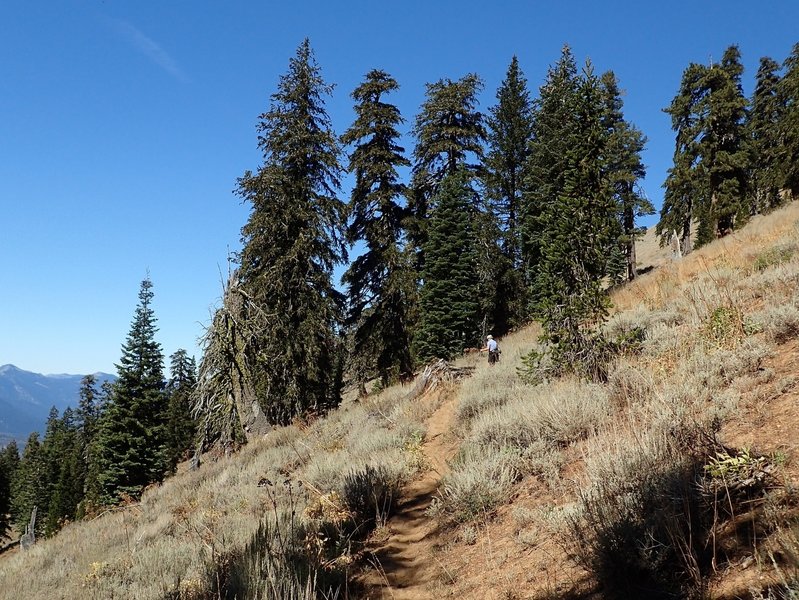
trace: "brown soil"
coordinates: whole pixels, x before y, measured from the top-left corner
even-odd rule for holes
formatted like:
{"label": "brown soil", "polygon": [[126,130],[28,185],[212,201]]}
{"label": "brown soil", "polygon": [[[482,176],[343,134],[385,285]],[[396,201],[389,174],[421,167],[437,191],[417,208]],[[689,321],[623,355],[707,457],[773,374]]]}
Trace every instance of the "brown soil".
{"label": "brown soil", "polygon": [[448,469],[447,463],[454,455],[457,449],[457,443],[452,432],[455,419],[456,394],[454,387],[449,387],[436,394],[421,398],[418,402],[431,402],[440,401],[440,405],[427,422],[427,434],[423,449],[428,467],[424,475],[406,487],[396,513],[388,522],[383,530],[376,533],[369,548],[368,568],[359,576],[359,582],[365,589],[364,598],[375,599],[417,600],[435,597],[431,592],[440,580],[447,577],[447,569],[435,556],[437,547],[440,542],[437,522],[426,515],[426,511],[435,496],[442,477]]}

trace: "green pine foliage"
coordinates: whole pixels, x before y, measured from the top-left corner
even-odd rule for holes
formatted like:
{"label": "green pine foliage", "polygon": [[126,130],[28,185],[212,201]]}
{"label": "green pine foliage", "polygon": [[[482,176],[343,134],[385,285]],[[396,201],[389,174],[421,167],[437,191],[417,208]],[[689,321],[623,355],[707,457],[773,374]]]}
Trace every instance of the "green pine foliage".
{"label": "green pine foliage", "polygon": [[410,320],[416,294],[414,277],[408,257],[401,249],[405,211],[399,201],[406,193],[406,186],[399,181],[398,168],[411,166],[398,142],[400,135],[396,128],[404,122],[397,107],[384,101],[385,96],[399,88],[397,81],[384,71],[372,70],[367,74],[363,83],[354,90],[356,120],[342,137],[342,142],[353,147],[349,160],[349,171],[356,176],[349,207],[350,222],[347,231],[347,241],[352,244],[361,241],[366,245],[365,252],[355,259],[342,278],[348,289],[347,324],[352,330],[351,360],[359,385],[364,386],[366,380],[375,373],[384,387],[395,380],[406,380],[412,377],[413,369],[410,347]]}
{"label": "green pine foliage", "polygon": [[426,228],[438,189],[446,176],[462,168],[476,177],[480,172],[483,159],[483,147],[486,137],[482,114],[478,110],[478,96],[484,85],[480,77],[475,74],[469,74],[458,80],[443,79],[426,85],[426,97],[415,120],[412,132],[416,140],[413,158],[412,183],[408,193],[408,205],[410,217],[406,226],[411,243],[416,253],[416,267],[421,271],[424,264],[424,247],[427,235]]}
{"label": "green pine foliage", "polygon": [[196,367],[194,357],[189,357],[185,349],[179,349],[170,356],[170,377],[166,387],[166,392],[168,399],[167,421],[168,437],[169,469],[174,471],[178,463],[188,457],[188,451],[193,449],[197,434],[198,424],[196,417],[192,414],[193,396],[197,384]]}
{"label": "green pine foliage", "polygon": [[427,241],[424,247],[426,259],[422,276],[423,282],[420,294],[420,316],[414,339],[415,355],[423,362],[435,358],[449,359],[462,352],[467,347],[473,346],[480,341],[479,320],[479,281],[476,269],[478,258],[475,248],[472,191],[470,185],[470,176],[464,168],[444,178],[434,199],[435,206],[429,220]]}
{"label": "green pine foliage", "polygon": [[756,76],[756,83],[751,102],[751,108],[747,122],[749,150],[749,162],[751,166],[750,205],[753,213],[766,212],[780,205],[782,200],[780,192],[783,184],[780,160],[782,148],[779,129],[785,114],[785,102],[779,90],[780,86],[779,63],[768,57],[762,57]]}
{"label": "green pine foliage", "polygon": [[733,45],[726,50],[720,62],[708,67],[692,64],[684,72],[680,91],[666,110],[672,117],[672,126],[677,135],[673,167],[670,171],[665,184],[666,190],[658,231],[662,243],[669,242],[675,231],[679,237],[683,253],[690,251],[691,223],[697,220],[696,246],[701,246],[718,237],[726,235],[744,223],[751,213],[748,194],[749,153],[745,125],[747,105],[740,82],[743,70],[738,47]]}
{"label": "green pine foliage", "polygon": [[163,356],[160,344],[154,339],[157,331],[156,319],[152,306],[153,297],[152,284],[148,277],[140,285],[139,300],[129,334],[122,348],[122,356],[117,366],[118,377],[100,422],[95,441],[98,466],[98,481],[102,503],[115,503],[124,495],[137,498],[148,484],[161,481],[169,469],[168,452],[167,401],[163,371]]}
{"label": "green pine foliage", "polygon": [[494,218],[499,229],[498,236],[502,252],[500,256],[486,258],[482,263],[493,265],[496,273],[487,280],[497,282],[495,298],[496,313],[493,319],[495,332],[501,334],[512,328],[524,324],[528,319],[528,290],[521,273],[522,260],[519,218],[522,199],[525,163],[529,152],[528,145],[532,137],[533,127],[532,103],[527,86],[527,82],[519,66],[518,59],[514,55],[505,77],[496,94],[497,104],[491,108],[486,119],[488,149],[484,161],[483,184],[490,213]]}
{"label": "green pine foliage", "polygon": [[258,144],[265,161],[256,173],[247,172],[239,179],[237,194],[253,207],[249,219],[242,230],[239,277],[243,291],[251,300],[250,310],[260,312],[265,324],[248,344],[246,361],[261,408],[271,423],[286,423],[296,416],[311,411],[324,411],[340,403],[340,359],[341,345],[337,332],[341,317],[343,299],[332,283],[332,268],[346,259],[342,233],[346,207],[336,196],[341,171],[339,146],[324,106],[324,98],[333,90],[323,79],[307,38],[299,47],[271,100],[270,110],[260,116]]}
{"label": "green pine foliage", "polygon": [[548,208],[564,190],[566,173],[569,167],[567,159],[569,136],[575,127],[574,100],[577,96],[580,84],[573,54],[569,47],[565,46],[558,62],[549,69],[545,83],[541,86],[539,96],[534,103],[533,135],[529,145],[529,153],[525,167],[525,175],[523,199],[520,210],[521,251],[524,277],[530,289],[532,313],[540,317],[540,303],[545,290],[541,289],[540,270],[545,222],[543,217]]}
{"label": "green pine foliage", "polygon": [[779,154],[779,161],[781,172],[782,187],[791,193],[794,200],[799,196],[799,42],[793,46],[792,52],[784,62],[784,75],[778,86],[779,101],[784,104],[784,117],[780,121],[778,132],[782,150]]}
{"label": "green pine foliage", "polygon": [[7,446],[0,451],[0,541],[9,536],[11,523],[10,513],[11,507],[12,481],[13,483],[20,461],[18,447],[15,441],[12,440]]}
{"label": "green pine foliage", "polygon": [[641,155],[647,140],[642,132],[625,120],[623,113],[623,103],[617,79],[612,70],[601,75],[600,82],[604,105],[603,128],[607,137],[604,151],[607,176],[617,207],[617,217],[620,229],[617,242],[609,249],[611,264],[609,274],[615,281],[631,281],[637,276],[635,242],[645,233],[645,229],[637,226],[636,221],[640,217],[654,214],[654,207],[641,192],[637,184],[646,174]]}
{"label": "green pine foliage", "polygon": [[[50,483],[47,479],[48,470],[47,457],[43,451],[38,432],[34,432],[28,438],[17,468],[11,483],[11,501],[10,512],[12,522],[17,531],[24,532],[30,520],[32,511],[35,506],[42,512],[49,506],[50,494]],[[44,534],[44,519],[39,518],[36,523],[36,535]]]}

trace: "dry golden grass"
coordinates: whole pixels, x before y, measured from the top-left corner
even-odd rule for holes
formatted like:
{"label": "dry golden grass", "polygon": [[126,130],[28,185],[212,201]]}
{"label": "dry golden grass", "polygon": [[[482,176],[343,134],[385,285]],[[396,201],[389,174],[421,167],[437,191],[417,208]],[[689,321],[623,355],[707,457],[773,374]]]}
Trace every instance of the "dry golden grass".
{"label": "dry golden grass", "polygon": [[[457,361],[458,366],[475,366],[473,375],[459,386],[455,427],[462,448],[442,486],[440,511],[464,523],[452,550],[443,549],[436,557],[454,576],[447,591],[467,598],[489,598],[496,577],[485,580],[485,566],[463,567],[465,545],[476,553],[488,538],[499,544],[496,531],[511,531],[513,553],[494,563],[507,571],[501,587],[524,597],[538,597],[579,584],[552,580],[557,576],[547,568],[546,587],[532,579],[509,580],[511,572],[527,573],[527,561],[545,566],[552,559],[536,555],[539,547],[555,552],[541,537],[566,539],[564,524],[581,519],[610,478],[623,492],[625,478],[644,468],[656,471],[679,455],[680,447],[668,440],[693,430],[718,431],[750,410],[752,422],[761,423],[771,397],[793,393],[791,357],[778,380],[766,364],[799,334],[799,250],[799,202],[754,220],[745,229],[676,261],[654,243],[651,231],[638,253],[640,264],[657,268],[613,293],[614,315],[606,327],[621,331],[637,325],[646,332],[640,353],[619,358],[611,367],[607,384],[599,386],[566,379],[535,387],[519,380],[516,370],[522,356],[536,346],[538,331],[534,326],[499,339],[503,357],[497,365],[488,366],[484,355],[467,355]],[[93,520],[68,525],[53,539],[40,541],[30,552],[0,555],[0,599],[114,598],[159,599],[168,597],[195,600],[210,597],[217,571],[241,554],[266,516],[286,509],[290,493],[300,514],[309,505],[312,515],[347,493],[345,478],[355,470],[379,466],[384,478],[405,482],[426,466],[418,451],[435,404],[405,400],[408,390],[397,386],[359,403],[349,401],[339,410],[308,425],[281,428],[243,448],[238,454],[207,463],[197,472],[184,472],[145,492],[141,502],[114,510]],[[528,512],[502,508],[514,496]],[[534,489],[536,496],[518,498],[527,489]],[[503,530],[502,514],[513,523]],[[786,589],[795,584],[787,579],[780,584]],[[500,514],[494,523],[487,515]]]}

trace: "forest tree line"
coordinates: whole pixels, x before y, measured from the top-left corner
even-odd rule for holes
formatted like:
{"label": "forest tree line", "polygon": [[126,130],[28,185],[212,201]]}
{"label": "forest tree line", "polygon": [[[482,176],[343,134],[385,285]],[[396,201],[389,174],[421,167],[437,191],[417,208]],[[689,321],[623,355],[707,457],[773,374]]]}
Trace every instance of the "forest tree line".
{"label": "forest tree line", "polygon": [[[502,335],[535,319],[542,323],[542,349],[524,359],[529,373],[545,363],[589,377],[602,377],[602,354],[621,342],[604,339],[600,328],[609,311],[608,288],[636,278],[635,242],[644,233],[637,219],[655,212],[642,189],[644,134],[624,117],[621,86],[612,71],[596,74],[590,61],[580,67],[566,46],[533,98],[518,60],[514,56],[487,112],[478,110],[483,81],[476,73],[427,84],[424,101],[409,124],[390,98],[400,84],[384,70],[371,70],[351,95],[356,118],[340,136],[334,131],[324,103],[332,94],[307,40],[299,47],[256,127],[263,164],[238,179],[235,193],[252,208],[221,304],[207,330],[199,370],[183,350],[172,356],[172,377],[166,382],[151,304],[152,284],[145,279],[115,385],[99,391],[85,379],[78,409],[51,416],[42,442],[34,433],[21,457],[14,445],[0,453],[0,536],[8,526],[6,513],[19,527],[34,503],[45,513],[41,530],[47,532],[95,507],[139,496],[146,485],[164,478],[193,445],[243,442],[248,435],[337,407],[346,380],[365,393],[369,382],[379,387],[410,379],[417,367],[435,358],[449,359],[483,342],[486,334]],[[741,84],[743,69],[737,45],[729,47],[718,64],[688,66],[668,112],[675,134],[674,166],[669,170],[657,232],[664,244],[677,239],[682,253],[741,227],[752,215],[768,211],[799,195],[799,43],[782,65],[769,58],[761,59],[753,95],[746,99]],[[342,178],[347,171],[355,180],[348,199],[342,199]],[[408,126],[415,146],[409,152],[401,144],[403,126]],[[333,281],[334,267],[346,264],[342,290]],[[348,263],[348,252],[357,243],[364,251]]]}

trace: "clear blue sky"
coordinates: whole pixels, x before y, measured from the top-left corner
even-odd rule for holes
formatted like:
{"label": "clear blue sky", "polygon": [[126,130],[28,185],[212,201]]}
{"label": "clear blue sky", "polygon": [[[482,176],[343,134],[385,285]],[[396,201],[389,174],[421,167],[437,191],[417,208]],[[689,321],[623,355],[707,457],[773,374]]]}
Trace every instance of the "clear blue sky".
{"label": "clear blue sky", "polygon": [[139,284],[149,270],[154,286],[159,339],[167,356],[182,346],[200,358],[197,339],[219,300],[229,252],[237,250],[248,211],[232,193],[238,176],[259,166],[255,129],[257,115],[268,108],[270,96],[302,38],[309,37],[326,80],[337,87],[327,107],[339,134],[352,122],[351,91],[371,68],[387,69],[403,87],[393,98],[410,125],[423,98],[425,83],[475,72],[485,79],[482,110],[488,110],[513,54],[517,54],[534,96],[564,43],[570,44],[579,62],[590,57],[598,73],[613,68],[626,91],[625,115],[647,135],[645,190],[659,207],[673,148],[673,134],[662,108],[670,104],[687,63],[717,60],[729,44],[739,43],[745,66],[745,93],[750,94],[759,56],[768,55],[781,62],[799,39],[799,2],[792,0],[757,2],[736,0],[651,2],[633,1],[356,1],[252,2],[208,0],[3,0],[0,9],[0,245],[3,287],[0,293],[0,362],[43,373],[113,372],[134,313]]}

